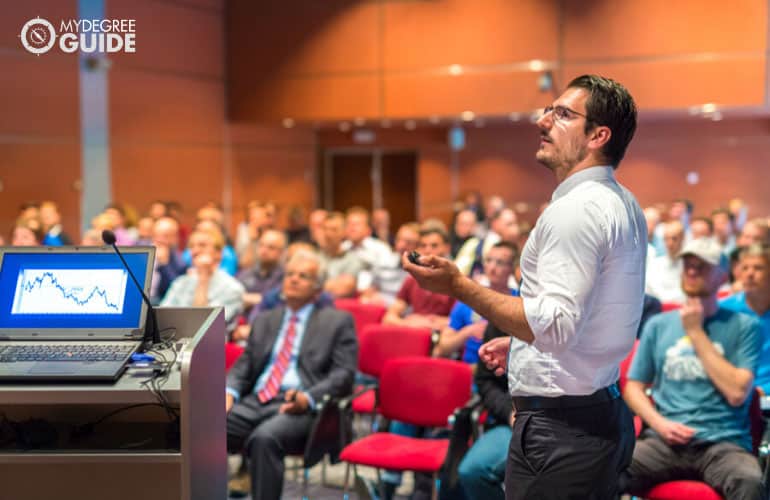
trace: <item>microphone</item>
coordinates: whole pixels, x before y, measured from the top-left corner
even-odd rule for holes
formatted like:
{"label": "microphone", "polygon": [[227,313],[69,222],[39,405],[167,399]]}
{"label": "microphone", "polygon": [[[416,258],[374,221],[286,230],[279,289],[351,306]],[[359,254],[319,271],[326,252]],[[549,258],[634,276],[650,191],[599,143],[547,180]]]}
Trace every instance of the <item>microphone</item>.
{"label": "microphone", "polygon": [[152,305],[150,300],[147,296],[116,245],[116,237],[113,231],[105,229],[102,233],[102,239],[105,244],[112,246],[142,297],[148,308],[148,314],[143,341],[143,345],[151,341],[151,344],[160,344],[160,337],[155,309]]}

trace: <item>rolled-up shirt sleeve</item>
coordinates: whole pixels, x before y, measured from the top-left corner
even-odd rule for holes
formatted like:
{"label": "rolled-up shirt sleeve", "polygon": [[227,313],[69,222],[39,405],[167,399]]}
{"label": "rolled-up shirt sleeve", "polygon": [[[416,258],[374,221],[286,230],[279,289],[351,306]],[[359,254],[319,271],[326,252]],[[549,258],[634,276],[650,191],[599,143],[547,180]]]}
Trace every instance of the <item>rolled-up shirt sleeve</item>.
{"label": "rolled-up shirt sleeve", "polygon": [[571,201],[551,207],[547,216],[537,222],[544,225],[538,231],[538,251],[536,276],[538,293],[533,295],[523,294],[523,304],[525,316],[534,336],[533,344],[538,350],[546,352],[562,352],[574,344],[584,322],[583,312],[589,310],[601,266],[607,239],[602,215],[597,206],[591,203],[580,203]]}

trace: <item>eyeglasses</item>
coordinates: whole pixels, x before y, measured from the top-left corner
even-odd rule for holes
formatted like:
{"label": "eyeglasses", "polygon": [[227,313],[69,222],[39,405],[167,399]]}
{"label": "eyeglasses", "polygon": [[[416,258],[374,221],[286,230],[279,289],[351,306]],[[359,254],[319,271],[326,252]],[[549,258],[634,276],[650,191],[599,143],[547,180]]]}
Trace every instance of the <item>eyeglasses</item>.
{"label": "eyeglasses", "polygon": [[586,118],[587,121],[590,121],[586,114],[581,113],[564,106],[560,105],[552,106],[552,105],[544,108],[540,118],[544,117],[553,111],[553,118],[556,120],[570,120],[574,118],[574,116],[578,116]]}

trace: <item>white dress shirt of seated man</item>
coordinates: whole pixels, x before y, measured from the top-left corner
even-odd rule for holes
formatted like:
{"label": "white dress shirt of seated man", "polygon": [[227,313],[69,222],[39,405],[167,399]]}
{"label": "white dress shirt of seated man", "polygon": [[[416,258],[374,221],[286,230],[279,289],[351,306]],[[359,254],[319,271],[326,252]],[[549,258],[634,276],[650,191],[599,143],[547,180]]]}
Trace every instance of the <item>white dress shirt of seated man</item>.
{"label": "white dress shirt of seated man", "polygon": [[224,239],[220,232],[196,229],[190,236],[188,242],[188,247],[191,253],[192,263],[186,274],[179,277],[172,283],[160,306],[192,306],[196,307],[223,306],[225,310],[225,319],[228,324],[240,313],[243,307],[243,294],[245,290],[240,282],[220,269]]}
{"label": "white dress shirt of seated man", "polygon": [[[484,273],[488,280],[489,288],[503,294],[510,294],[509,281],[518,266],[518,250],[516,246],[509,242],[502,241],[497,243],[489,250],[484,258]],[[468,324],[456,331],[452,326],[452,322],[441,331],[440,338],[433,351],[434,357],[449,357],[462,350],[470,337],[477,339],[480,347],[488,321],[473,311],[471,318],[472,323]],[[453,316],[456,308],[463,304],[457,302],[453,309]]]}
{"label": "white dress shirt of seated man", "polygon": [[[410,304],[398,296],[388,309],[383,319],[383,323],[421,328],[427,327],[436,330],[440,330],[447,326],[449,321],[448,317],[453,299],[446,297],[449,305],[445,314],[436,314],[410,311],[410,307],[414,307],[414,304]],[[449,257],[449,243],[448,236],[443,230],[436,228],[429,228],[421,231],[417,250],[421,256]],[[433,294],[434,293],[423,290],[421,293]],[[404,284],[405,287],[409,282],[408,277]],[[434,294],[438,296],[442,294]]]}

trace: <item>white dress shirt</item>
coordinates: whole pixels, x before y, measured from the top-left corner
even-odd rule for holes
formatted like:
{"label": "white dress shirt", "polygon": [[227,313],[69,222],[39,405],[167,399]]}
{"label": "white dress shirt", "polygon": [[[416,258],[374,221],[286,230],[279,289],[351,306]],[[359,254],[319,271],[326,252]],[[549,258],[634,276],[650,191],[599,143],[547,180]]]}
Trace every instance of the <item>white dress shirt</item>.
{"label": "white dress shirt", "polygon": [[643,307],[646,254],[646,223],[640,207],[632,194],[616,182],[612,167],[592,167],[573,174],[557,187],[547,208],[540,217],[523,250],[521,258],[522,285],[520,290],[526,319],[534,335],[534,343],[528,344],[513,338],[508,363],[509,390],[513,396],[537,396],[586,395],[617,382],[619,375],[619,364],[633,347]]}
{"label": "white dress shirt", "polygon": [[685,299],[685,295],[681,287],[681,282],[683,267],[681,259],[677,258],[672,259],[669,255],[662,255],[652,259],[646,272],[646,293],[655,297],[663,303],[683,303]]}

